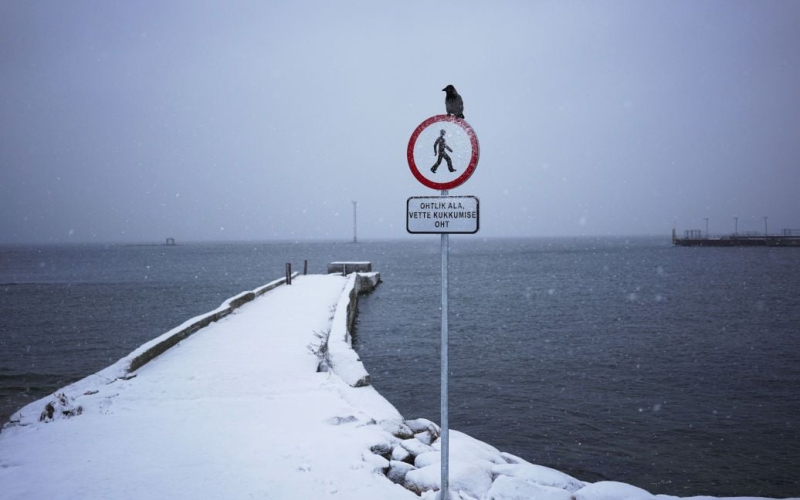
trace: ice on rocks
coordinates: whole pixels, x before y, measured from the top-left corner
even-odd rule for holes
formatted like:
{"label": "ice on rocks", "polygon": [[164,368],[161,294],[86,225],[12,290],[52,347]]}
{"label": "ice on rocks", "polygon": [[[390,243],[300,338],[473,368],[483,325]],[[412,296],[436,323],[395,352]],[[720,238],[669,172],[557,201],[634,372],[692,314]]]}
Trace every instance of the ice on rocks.
{"label": "ice on rocks", "polygon": [[371,453],[366,453],[362,456],[364,460],[372,470],[377,471],[382,471],[384,472],[388,470],[390,465],[390,462],[382,456]]}
{"label": "ice on rocks", "polygon": [[332,417],[326,420],[326,423],[333,425],[341,425],[356,422],[359,420],[355,416],[351,415],[343,417],[338,416]]}
{"label": "ice on rocks", "polygon": [[434,439],[432,438],[431,434],[427,431],[423,432],[421,432],[414,435],[414,438],[427,445],[431,445]]}
{"label": "ice on rocks", "polygon": [[417,456],[414,460],[414,465],[418,468],[426,467],[441,462],[441,453],[437,451],[432,452],[428,452]]}
{"label": "ice on rocks", "polygon": [[655,496],[643,489],[628,484],[612,481],[601,481],[587,486],[575,492],[575,500],[652,500],[656,498]]}
{"label": "ice on rocks", "polygon": [[415,469],[416,468],[412,465],[405,462],[390,460],[390,466],[389,470],[386,475],[389,479],[395,483],[403,485],[405,482],[405,478],[407,473]]}
{"label": "ice on rocks", "polygon": [[500,454],[503,459],[509,464],[513,464],[530,463],[523,459],[516,456],[512,454],[505,452],[501,452]]}
{"label": "ice on rocks", "polygon": [[[507,463],[503,458],[499,450],[462,432],[451,429],[449,433],[450,437],[450,452],[452,456],[469,457],[473,459],[479,459],[501,465],[506,465]],[[439,439],[431,446],[438,451],[441,449],[441,443]]]}
{"label": "ice on rocks", "polygon": [[400,441],[401,446],[407,450],[411,455],[415,457],[424,453],[434,451],[434,448],[419,441],[419,440],[413,438]]}
{"label": "ice on rocks", "polygon": [[433,439],[437,439],[440,435],[441,431],[439,426],[433,422],[429,420],[422,418],[411,420],[406,420],[405,423],[411,430],[415,434],[426,431],[430,432],[433,437]]}
{"label": "ice on rocks", "polygon": [[48,422],[62,418],[70,418],[82,414],[83,410],[81,406],[75,404],[75,400],[62,392],[54,395],[53,399],[47,403],[39,418],[40,422]]}
{"label": "ice on rocks", "polygon": [[370,450],[373,454],[381,456],[385,458],[390,457],[393,451],[393,447],[391,443],[387,442],[382,442],[371,446]]}
{"label": "ice on rocks", "polygon": [[408,426],[402,422],[394,420],[388,420],[380,422],[381,427],[387,432],[393,435],[399,439],[409,439],[414,437],[414,434]]}
{"label": "ice on rocks", "polygon": [[523,462],[519,464],[515,464],[495,465],[492,469],[492,473],[496,475],[503,475],[516,478],[544,486],[559,488],[572,492],[577,491],[584,487],[584,483],[562,472],[546,467]]}
{"label": "ice on rocks", "polygon": [[392,451],[391,458],[394,461],[398,461],[405,462],[414,457],[410,454],[403,446],[399,445],[394,447]]}
{"label": "ice on rocks", "polygon": [[[461,491],[475,498],[481,499],[484,494],[488,492],[492,485],[492,474],[486,467],[472,461],[463,461],[451,457],[450,466],[450,487],[452,491]],[[406,476],[406,487],[418,493],[428,490],[439,490],[441,486],[440,478],[441,474],[441,465],[437,463],[426,467],[408,472]]]}
{"label": "ice on rocks", "polygon": [[486,496],[484,500],[529,500],[533,499],[540,500],[573,500],[573,495],[567,490],[540,485],[517,478],[503,475],[501,475],[496,478]]}
{"label": "ice on rocks", "polygon": [[[535,490],[537,494],[556,500],[571,497],[571,492],[584,487],[583,483],[567,475],[545,467],[535,466],[512,455],[503,454],[493,447],[459,431],[450,430],[451,486],[452,491],[462,490],[466,494],[482,500],[492,486],[492,479],[499,475],[504,477],[493,494],[496,500],[505,500],[504,495],[510,492],[519,492]],[[406,487],[418,493],[440,487],[441,439],[437,440],[431,447],[433,451],[421,452],[420,445],[424,446],[419,439],[402,441],[403,447],[414,447],[414,464],[417,468],[406,477]],[[430,428],[428,422],[412,421],[409,425],[410,429]],[[424,431],[416,435],[424,439],[428,432]],[[531,484],[527,489],[523,483]]]}

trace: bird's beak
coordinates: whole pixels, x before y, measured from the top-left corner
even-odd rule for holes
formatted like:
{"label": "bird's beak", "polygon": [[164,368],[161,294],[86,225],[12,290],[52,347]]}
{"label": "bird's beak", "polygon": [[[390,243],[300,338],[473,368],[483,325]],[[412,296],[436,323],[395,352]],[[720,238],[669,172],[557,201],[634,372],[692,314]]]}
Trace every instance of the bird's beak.
{"label": "bird's beak", "polygon": [[446,88],[443,88],[442,91],[446,91]]}

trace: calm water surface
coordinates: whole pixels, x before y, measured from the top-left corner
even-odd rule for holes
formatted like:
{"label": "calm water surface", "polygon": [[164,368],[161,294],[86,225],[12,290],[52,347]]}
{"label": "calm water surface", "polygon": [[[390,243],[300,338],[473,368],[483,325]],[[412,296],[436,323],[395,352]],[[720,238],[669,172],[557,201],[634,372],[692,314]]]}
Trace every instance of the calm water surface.
{"label": "calm water surface", "polygon": [[[465,237],[451,239],[451,426],[534,462],[552,466],[590,481],[606,478],[633,483],[656,493],[787,496],[800,496],[800,443],[797,416],[800,410],[800,253],[797,249],[734,248],[674,248],[662,239],[485,240]],[[235,244],[122,247],[0,247],[0,421],[23,404],[112,363],[142,343],[196,315],[209,311],[230,296],[280,277],[284,262],[310,261],[310,272],[322,272],[328,260],[371,260],[385,282],[361,302],[356,344],[377,388],[408,418],[421,416],[438,420],[439,239],[423,237],[415,242]]]}

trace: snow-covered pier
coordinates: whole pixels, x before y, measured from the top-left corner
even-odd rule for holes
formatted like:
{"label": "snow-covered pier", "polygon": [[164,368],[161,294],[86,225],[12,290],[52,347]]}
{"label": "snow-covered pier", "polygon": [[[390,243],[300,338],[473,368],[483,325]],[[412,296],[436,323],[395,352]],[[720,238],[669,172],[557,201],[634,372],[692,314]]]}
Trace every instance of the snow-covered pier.
{"label": "snow-covered pier", "polygon": [[[404,420],[398,411],[370,386],[368,373],[349,342],[360,291],[374,288],[380,280],[378,273],[353,273],[346,277],[334,275],[297,276],[289,287],[280,280],[234,297],[214,311],[191,320],[143,346],[111,366],[19,410],[0,434],[0,496],[4,499],[56,498],[60,499],[155,498],[184,499],[297,499],[394,500],[433,499],[439,487],[439,426],[425,419]],[[519,500],[523,499],[580,500],[673,498],[651,494],[633,486],[612,482],[589,484],[552,469],[534,465],[456,431],[451,431],[451,497],[455,500]]]}

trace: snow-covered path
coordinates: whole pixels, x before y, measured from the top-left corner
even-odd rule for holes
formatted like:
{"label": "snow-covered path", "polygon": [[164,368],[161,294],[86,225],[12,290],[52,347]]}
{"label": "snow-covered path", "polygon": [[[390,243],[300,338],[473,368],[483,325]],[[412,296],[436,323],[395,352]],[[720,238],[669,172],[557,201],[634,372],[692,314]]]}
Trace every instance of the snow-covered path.
{"label": "snow-covered path", "polygon": [[316,372],[318,360],[306,347],[318,340],[313,333],[329,330],[333,311],[347,280],[336,276],[308,276],[296,278],[293,285],[279,287],[236,310],[232,315],[210,325],[138,370],[135,378],[95,387],[96,393],[80,395],[74,402],[82,407],[82,415],[40,424],[7,428],[0,435],[0,496],[5,499],[53,498],[96,499],[118,498],[179,499],[224,498],[306,499],[333,497],[348,499],[406,499],[419,497],[374,472],[364,459],[371,445],[382,440],[385,432],[372,421],[402,417],[370,387],[353,389],[332,374]]}

